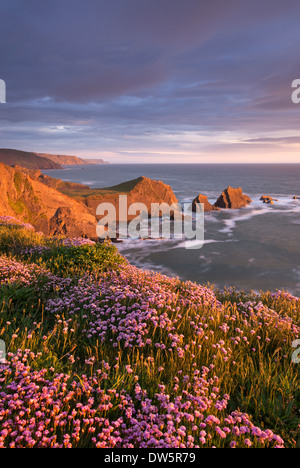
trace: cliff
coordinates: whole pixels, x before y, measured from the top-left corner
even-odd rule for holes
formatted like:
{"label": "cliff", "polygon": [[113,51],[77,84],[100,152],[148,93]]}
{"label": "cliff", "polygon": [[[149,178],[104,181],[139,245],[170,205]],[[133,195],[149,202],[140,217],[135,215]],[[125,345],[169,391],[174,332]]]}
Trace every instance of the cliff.
{"label": "cliff", "polygon": [[0,149],[0,162],[10,166],[18,165],[30,169],[62,169],[61,165],[45,157],[36,156],[38,155],[32,152],[28,152],[11,149]]}
{"label": "cliff", "polygon": [[[117,214],[117,221],[124,219],[119,216],[119,195],[127,195],[127,208],[134,203],[142,203],[146,205],[149,213],[151,213],[151,204],[156,203],[160,204],[165,203],[169,206],[179,203],[170,186],[160,181],[156,181],[143,177],[112,187],[101,189],[91,189],[87,186],[63,181],[44,175],[38,170],[25,169],[18,166],[10,167],[0,163],[0,215],[13,216],[24,222],[28,222],[47,235],[65,235],[73,237],[88,237],[92,239],[96,239],[96,227],[97,223],[96,214],[97,207],[101,203],[110,203],[115,206]],[[136,217],[138,213],[133,213],[132,216],[128,216],[128,220]]]}
{"label": "cliff", "polygon": [[42,183],[47,186],[59,191],[64,192],[73,191],[79,192],[84,190],[85,191],[90,188],[87,186],[82,184],[64,181],[49,176],[44,174],[39,170],[34,170],[23,168],[19,166],[13,166],[17,169],[22,171],[22,172],[27,174],[30,178]]}
{"label": "cliff", "polygon": [[75,156],[63,155],[57,155],[42,153],[36,153],[37,156],[49,159],[57,164],[62,165],[92,165],[109,164],[104,161],[105,160],[99,159],[86,159]]}
{"label": "cliff", "polygon": [[0,215],[13,216],[24,222],[28,222],[46,235],[63,235],[75,237],[83,237],[96,238],[96,219],[84,205],[58,191],[51,187],[44,184],[37,179],[31,178],[28,173],[19,167],[13,168],[0,163]]}
{"label": "cliff", "polygon": [[[173,204],[178,204],[178,201],[171,187],[165,184],[161,181],[156,181],[142,176],[136,179],[112,187],[101,189],[85,189],[75,190],[71,186],[70,188],[64,187],[62,192],[74,198],[79,202],[85,205],[91,213],[96,213],[97,206],[101,203],[111,203],[116,207],[117,215],[117,221],[123,220],[119,216],[119,195],[127,195],[127,208],[134,203],[143,203],[147,208],[149,215],[151,212],[151,204],[156,203],[160,204],[165,203],[170,206]],[[137,216],[133,214],[132,216],[128,216],[129,220]]]}
{"label": "cliff", "polygon": [[35,153],[37,157],[45,158],[50,160],[55,163],[59,165],[80,165],[89,164],[80,158],[75,156],[61,155],[56,155],[44,153]]}

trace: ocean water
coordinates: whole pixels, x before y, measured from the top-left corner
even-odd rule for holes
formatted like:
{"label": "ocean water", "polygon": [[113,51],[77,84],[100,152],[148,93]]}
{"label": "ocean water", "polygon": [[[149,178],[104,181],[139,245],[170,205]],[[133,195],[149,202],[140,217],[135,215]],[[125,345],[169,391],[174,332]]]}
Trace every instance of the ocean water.
{"label": "ocean water", "polygon": [[[207,195],[210,202],[214,203],[224,189],[230,185],[234,187],[242,187],[243,191],[252,198],[253,202],[250,206],[239,210],[227,210],[205,214],[205,242],[200,250],[186,250],[181,239],[165,240],[127,240],[117,246],[133,265],[204,284],[213,284],[220,288],[233,286],[249,291],[285,289],[300,297],[300,200],[293,200],[294,195],[300,196],[300,165],[152,165],[114,165],[69,167],[62,170],[43,171],[49,175],[65,180],[86,184],[93,188],[109,187],[142,176],[162,181],[171,186],[180,203],[191,201],[200,193]],[[264,204],[259,200],[262,195],[268,195],[279,200],[273,206]]]}

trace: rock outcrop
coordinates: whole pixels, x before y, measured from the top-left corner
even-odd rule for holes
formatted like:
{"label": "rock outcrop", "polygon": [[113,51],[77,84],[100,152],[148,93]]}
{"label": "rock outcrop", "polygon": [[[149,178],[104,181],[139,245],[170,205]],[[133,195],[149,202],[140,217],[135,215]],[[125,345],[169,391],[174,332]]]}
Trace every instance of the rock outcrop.
{"label": "rock outcrop", "polygon": [[217,208],[210,203],[207,196],[200,194],[193,200],[192,205],[192,211],[195,212],[197,211],[197,205],[202,204],[204,205],[204,212],[210,212],[216,210]]}
{"label": "rock outcrop", "polygon": [[61,207],[56,210],[54,215],[49,222],[49,232],[53,235],[59,235],[63,234],[69,237],[92,237],[96,238],[95,231],[95,221],[93,218],[90,222],[88,219],[79,220],[76,213],[74,213],[70,207]]}
{"label": "rock outcrop", "polygon": [[44,174],[39,170],[34,170],[23,168],[19,166],[13,166],[17,169],[27,174],[30,178],[38,181],[49,187],[53,188],[63,193],[70,191],[75,191],[86,190],[90,188],[86,185],[70,182],[60,180],[62,179],[57,179]]}
{"label": "rock outcrop", "polygon": [[96,238],[96,217],[92,215],[87,207],[56,190],[43,184],[39,181],[32,178],[21,168],[13,168],[0,163],[0,215],[13,216],[24,222],[28,222],[46,235],[56,235],[60,234],[69,236]]}
{"label": "rock outcrop", "polygon": [[[178,206],[178,201],[171,187],[165,184],[161,181],[157,181],[144,177],[138,178],[119,185],[103,189],[91,189],[84,191],[65,190],[64,192],[75,198],[79,202],[84,204],[89,209],[91,213],[95,213],[99,204],[104,203],[111,203],[116,209],[117,221],[124,221],[124,215],[128,213],[129,206],[135,203],[140,203],[146,206],[148,214],[151,214],[152,204],[157,204],[162,205],[159,210],[152,211],[154,215],[161,215],[168,214],[168,207],[174,206]],[[119,199],[120,195],[127,195],[127,210],[120,210]],[[127,219],[130,220],[136,217],[137,213],[132,213],[127,216]]]}
{"label": "rock outcrop", "polygon": [[252,201],[248,196],[244,194],[242,188],[233,188],[229,186],[227,189],[225,189],[221,195],[215,203],[214,206],[215,207],[223,209],[236,209],[245,207],[249,205]]}
{"label": "rock outcrop", "polygon": [[[147,213],[151,215],[152,204],[157,204],[157,212],[152,212],[155,216],[172,215],[179,206],[178,201],[171,188],[162,182],[143,177],[106,189],[91,189],[87,186],[66,182],[43,175],[39,170],[24,169],[18,166],[10,167],[0,163],[0,214],[15,217],[24,222],[28,222],[47,235],[64,235],[72,237],[88,237],[92,239],[97,239],[96,230],[97,222],[101,217],[96,218],[96,211],[99,204],[104,203],[110,203],[116,208],[117,222],[124,221],[123,216],[127,216],[129,206],[135,203],[146,205]],[[127,195],[127,206],[124,211],[119,210],[119,195]],[[126,217],[128,221],[138,216],[141,212],[135,211]],[[169,206],[173,206],[171,213]]]}

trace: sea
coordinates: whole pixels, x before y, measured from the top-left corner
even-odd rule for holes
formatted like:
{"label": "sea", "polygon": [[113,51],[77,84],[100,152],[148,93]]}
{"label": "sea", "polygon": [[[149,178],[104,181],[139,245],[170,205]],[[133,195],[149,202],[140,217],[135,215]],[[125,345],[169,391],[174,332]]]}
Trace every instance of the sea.
{"label": "sea", "polygon": [[[180,203],[190,202],[200,193],[206,195],[212,205],[227,186],[240,187],[253,200],[252,204],[242,209],[205,213],[204,226],[204,243],[201,249],[186,249],[183,239],[129,239],[117,244],[119,250],[131,264],[144,269],[154,270],[170,276],[178,277],[184,281],[191,281],[206,285],[214,285],[217,289],[232,288],[248,291],[284,290],[300,297],[300,200],[293,200],[294,196],[300,196],[300,164],[148,164],[109,164],[94,166],[69,166],[59,170],[42,171],[47,175],[64,180],[88,185],[92,188],[105,188],[143,176],[162,181],[171,186]],[[264,204],[260,199],[263,194],[278,200],[272,205]]]}

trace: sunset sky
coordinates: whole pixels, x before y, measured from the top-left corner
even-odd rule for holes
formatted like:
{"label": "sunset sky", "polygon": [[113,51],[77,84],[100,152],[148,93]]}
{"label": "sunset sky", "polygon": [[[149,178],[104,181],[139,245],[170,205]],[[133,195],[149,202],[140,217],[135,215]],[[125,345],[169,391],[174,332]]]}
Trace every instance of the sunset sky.
{"label": "sunset sky", "polygon": [[293,104],[291,97],[293,80],[300,78],[300,0],[22,0],[0,0],[0,79],[5,80],[7,88],[7,104],[0,104],[0,147],[40,152],[103,158],[112,163],[197,163],[300,162],[300,105]]}

